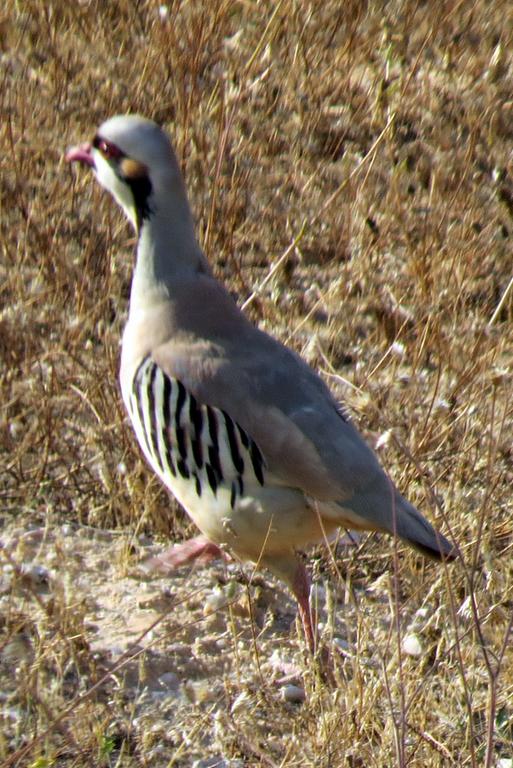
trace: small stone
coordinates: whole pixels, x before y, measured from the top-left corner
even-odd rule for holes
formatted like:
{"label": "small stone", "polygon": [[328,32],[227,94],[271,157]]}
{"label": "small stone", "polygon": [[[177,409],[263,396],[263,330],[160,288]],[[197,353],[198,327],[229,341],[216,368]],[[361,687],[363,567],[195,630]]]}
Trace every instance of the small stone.
{"label": "small stone", "polygon": [[222,588],[217,587],[212,590],[212,592],[206,597],[203,611],[204,615],[210,615],[225,607],[229,601],[229,599],[224,592]]}
{"label": "small stone", "polygon": [[402,359],[405,355],[406,351],[405,346],[400,342],[396,341],[392,343],[391,347],[391,351],[396,357]]}
{"label": "small stone", "polygon": [[23,431],[24,427],[20,421],[12,421],[9,425],[9,432],[12,438],[15,440],[20,436]]}
{"label": "small stone", "polygon": [[402,643],[402,649],[404,653],[410,656],[414,657],[418,657],[422,655],[423,651],[419,636],[413,633],[404,636]]}
{"label": "small stone", "polygon": [[281,689],[281,693],[283,700],[289,703],[299,704],[305,702],[305,692],[303,688],[299,686],[291,684],[288,684]]}
{"label": "small stone", "polygon": [[434,412],[446,412],[450,411],[451,407],[450,403],[445,398],[441,397],[435,400],[433,408]]}
{"label": "small stone", "polygon": [[346,653],[350,651],[350,645],[347,640],[345,640],[342,638],[338,637],[334,637],[333,640],[334,645],[341,651]]}

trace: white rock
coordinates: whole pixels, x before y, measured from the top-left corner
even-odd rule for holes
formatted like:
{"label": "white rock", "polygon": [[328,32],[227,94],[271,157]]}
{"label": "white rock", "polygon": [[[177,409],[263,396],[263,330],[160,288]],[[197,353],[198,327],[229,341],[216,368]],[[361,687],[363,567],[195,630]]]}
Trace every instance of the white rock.
{"label": "white rock", "polygon": [[203,611],[204,615],[209,615],[221,609],[226,605],[227,601],[226,597],[223,592],[221,588],[215,588],[205,599]]}
{"label": "white rock", "polygon": [[12,438],[16,439],[20,436],[24,429],[23,424],[19,421],[12,421],[9,425],[9,432]]}
{"label": "white rock", "polygon": [[404,345],[400,342],[396,341],[392,343],[391,347],[391,351],[395,356],[399,358],[403,358],[405,355],[406,350]]}
{"label": "white rock", "polygon": [[404,653],[410,656],[417,657],[421,656],[423,653],[423,649],[418,635],[414,633],[405,635],[403,639],[402,644],[402,649]]}
{"label": "white rock", "polygon": [[341,651],[345,652],[349,652],[350,650],[350,645],[348,641],[342,638],[338,637],[334,637],[333,640],[334,645],[336,645]]}
{"label": "white rock", "polygon": [[437,399],[436,400],[434,404],[434,411],[436,412],[440,411],[445,412],[449,411],[451,407],[449,402],[448,402],[445,398],[441,397]]}

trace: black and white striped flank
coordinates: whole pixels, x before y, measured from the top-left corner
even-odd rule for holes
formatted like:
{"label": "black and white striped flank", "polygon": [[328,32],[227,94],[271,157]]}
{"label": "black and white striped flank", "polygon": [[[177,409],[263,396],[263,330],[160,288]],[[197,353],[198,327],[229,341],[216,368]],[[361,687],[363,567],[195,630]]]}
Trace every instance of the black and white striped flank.
{"label": "black and white striped flank", "polygon": [[134,375],[129,401],[129,411],[143,449],[151,463],[169,487],[173,490],[173,478],[180,478],[193,484],[198,498],[208,489],[215,497],[219,488],[223,486],[230,490],[230,503],[233,509],[238,498],[244,495],[246,483],[256,481],[259,485],[264,486],[265,462],[259,448],[246,431],[223,410],[199,402],[185,387],[182,382],[169,376],[148,356],[141,362]]}

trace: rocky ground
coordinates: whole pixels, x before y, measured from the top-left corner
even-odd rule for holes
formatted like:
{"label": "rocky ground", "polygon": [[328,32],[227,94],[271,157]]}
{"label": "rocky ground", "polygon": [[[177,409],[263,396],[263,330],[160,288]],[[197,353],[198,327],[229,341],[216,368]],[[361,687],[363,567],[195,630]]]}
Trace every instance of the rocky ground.
{"label": "rocky ground", "polygon": [[[513,757],[513,563],[512,256],[513,224],[513,7],[510,0],[459,2],[277,2],[81,0],[6,0],[0,14],[0,523],[0,768],[158,768],[200,766],[399,768],[511,768]],[[378,535],[338,544],[334,558],[322,548],[304,555],[313,576],[323,651],[314,662],[306,652],[290,595],[266,573],[225,561],[180,570],[165,577],[144,571],[146,558],[197,533],[145,466],[122,407],[117,379],[120,338],[127,310],[135,240],[119,212],[86,173],[72,171],[63,159],[67,148],[89,138],[108,116],[131,111],[150,116],[169,130],[187,183],[200,241],[214,269],[252,320],[303,355],[335,391],[403,493],[460,546],[461,558],[449,569],[436,565]]]}

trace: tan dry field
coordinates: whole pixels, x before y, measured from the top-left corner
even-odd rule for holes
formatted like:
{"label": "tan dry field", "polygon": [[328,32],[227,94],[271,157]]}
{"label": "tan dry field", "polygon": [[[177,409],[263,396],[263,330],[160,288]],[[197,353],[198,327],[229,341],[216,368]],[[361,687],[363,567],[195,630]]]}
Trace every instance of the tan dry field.
{"label": "tan dry field", "polygon": [[[512,396],[513,332],[513,6],[509,0],[462,2],[179,1],[169,2],[7,0],[0,13],[1,99],[0,349],[1,353],[0,766],[124,766],[268,767],[459,766],[513,766],[513,457]],[[62,157],[67,146],[89,137],[106,117],[132,110],[154,118],[170,130],[185,173],[202,243],[215,269],[257,323],[302,353],[336,391],[402,491],[461,546],[461,559],[450,567],[438,566],[382,536],[366,535],[337,547],[335,562],[322,547],[309,554],[328,666],[308,658],[291,598],[270,576],[233,563],[182,569],[168,578],[144,578],[139,565],[150,554],[195,533],[193,527],[146,468],[122,409],[117,380],[120,335],[126,310],[135,239],[118,210],[84,170],[69,169]]]}

